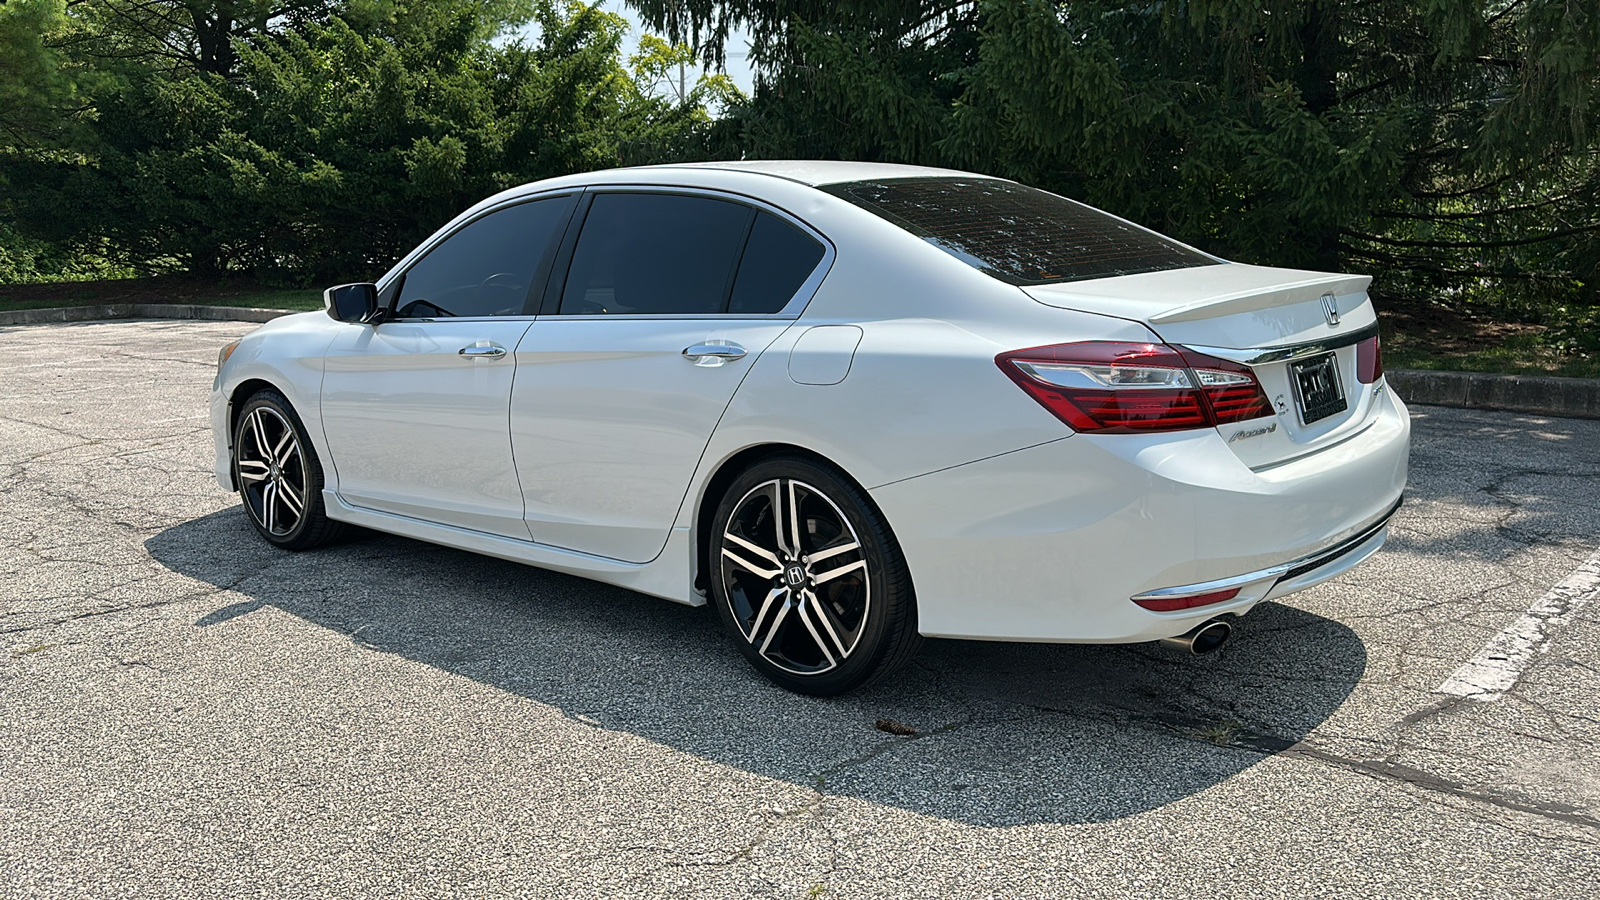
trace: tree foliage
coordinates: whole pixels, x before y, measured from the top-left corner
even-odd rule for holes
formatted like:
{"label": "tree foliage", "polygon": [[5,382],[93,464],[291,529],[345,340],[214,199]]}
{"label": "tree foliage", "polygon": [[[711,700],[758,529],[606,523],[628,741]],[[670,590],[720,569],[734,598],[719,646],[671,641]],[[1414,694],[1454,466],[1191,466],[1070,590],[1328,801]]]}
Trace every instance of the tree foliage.
{"label": "tree foliage", "polygon": [[65,0],[11,0],[0,7],[0,142],[14,144],[37,144],[60,139],[60,130],[77,98],[77,84],[63,68],[57,51],[48,44],[48,35],[61,29],[64,21]]}
{"label": "tree foliage", "polygon": [[[843,158],[945,165],[1008,176],[1084,199],[1241,261],[1374,272],[1380,292],[1569,312],[1564,340],[1583,346],[1600,292],[1600,6],[1567,0],[626,0],[671,40],[646,39],[631,60],[622,59],[620,18],[568,0],[0,0],[0,279],[67,271],[88,256],[149,271],[187,269],[302,281],[370,275],[460,207],[503,186],[603,166],[725,156]],[[721,75],[678,81],[696,59],[717,61],[735,28],[748,29],[759,89],[748,101]]]}
{"label": "tree foliage", "polygon": [[689,23],[707,57],[717,58],[732,27],[749,27],[761,81],[754,101],[724,124],[737,133],[728,139],[752,156],[843,157],[954,166],[1008,176],[1083,198],[1238,260],[1286,265],[1376,270],[1384,291],[1489,298],[1506,306],[1521,298],[1600,299],[1600,7],[1566,0],[924,0],[629,0],[657,28],[672,14]]}
{"label": "tree foliage", "polygon": [[[372,275],[461,209],[501,188],[573,171],[702,155],[710,117],[703,104],[737,99],[724,82],[710,78],[679,103],[656,95],[648,87],[676,48],[653,43],[627,67],[621,59],[622,19],[579,4],[390,0],[333,6],[263,0],[87,0],[82,17],[66,20],[50,45],[63,63],[102,76],[81,124],[87,132],[69,146],[0,145],[0,183],[7,187],[0,213],[19,234],[55,245],[109,247],[141,271],[239,272],[274,281],[352,280]],[[207,42],[199,23],[229,23],[226,52]],[[508,33],[530,17],[538,38],[528,42]]]}

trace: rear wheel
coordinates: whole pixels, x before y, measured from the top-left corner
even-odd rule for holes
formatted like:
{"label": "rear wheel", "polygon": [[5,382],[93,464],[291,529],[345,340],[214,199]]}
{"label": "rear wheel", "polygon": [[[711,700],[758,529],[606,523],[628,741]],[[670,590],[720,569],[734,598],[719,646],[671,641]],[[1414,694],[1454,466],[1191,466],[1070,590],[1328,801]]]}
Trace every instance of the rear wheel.
{"label": "rear wheel", "polygon": [[909,572],[888,525],[863,493],[837,471],[803,458],[785,456],[766,459],[743,473],[725,493],[712,524],[710,580],[718,615],[746,657],[766,676],[790,690],[815,695],[836,695],[883,677],[907,662],[920,644]]}
{"label": "rear wheel", "polygon": [[299,551],[321,546],[341,536],[345,527],[326,517],[322,500],[323,476],[321,465],[299,419],[285,397],[275,390],[265,389],[254,394],[238,412],[233,441],[233,467],[244,509],[253,526],[266,540],[285,549]]}

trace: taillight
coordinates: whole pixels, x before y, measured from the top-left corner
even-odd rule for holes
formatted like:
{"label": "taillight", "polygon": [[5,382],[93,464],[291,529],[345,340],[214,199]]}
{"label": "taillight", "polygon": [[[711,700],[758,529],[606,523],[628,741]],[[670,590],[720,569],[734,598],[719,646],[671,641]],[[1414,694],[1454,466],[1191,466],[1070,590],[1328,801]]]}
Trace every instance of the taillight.
{"label": "taillight", "polygon": [[1368,384],[1374,383],[1383,373],[1380,345],[1378,335],[1373,336],[1357,344],[1357,375],[1359,383]]}
{"label": "taillight", "polygon": [[1200,428],[1254,418],[1271,413],[1271,406],[1250,369],[1238,364],[1155,343],[1083,342],[1033,348],[1001,354],[995,358],[1000,368],[1039,403],[1077,431],[1108,433],[1136,433]]}
{"label": "taillight", "polygon": [[1272,411],[1271,404],[1250,368],[1239,363],[1203,355],[1186,349],[1179,352],[1197,376],[1218,426],[1269,415]]}
{"label": "taillight", "polygon": [[1165,345],[1104,342],[1089,342],[1041,347],[999,355],[996,360],[1001,369],[1045,407],[1076,430],[1121,433],[1199,428],[1209,424],[1187,365],[1175,351]]}

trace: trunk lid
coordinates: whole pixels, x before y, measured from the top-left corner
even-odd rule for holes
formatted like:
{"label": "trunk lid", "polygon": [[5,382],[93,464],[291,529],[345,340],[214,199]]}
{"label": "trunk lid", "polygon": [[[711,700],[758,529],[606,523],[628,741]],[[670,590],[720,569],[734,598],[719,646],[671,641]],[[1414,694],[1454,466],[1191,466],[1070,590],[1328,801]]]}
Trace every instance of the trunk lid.
{"label": "trunk lid", "polygon": [[[1165,342],[1248,365],[1272,402],[1275,414],[1221,426],[1217,430],[1242,462],[1254,469],[1270,468],[1340,443],[1368,427],[1376,413],[1375,402],[1384,380],[1365,385],[1357,379],[1357,343],[1375,332],[1377,319],[1367,294],[1370,277],[1262,267],[1231,263],[1023,288],[1030,297],[1046,305],[1140,321]],[[1343,410],[1329,392],[1329,382],[1337,386]]]}

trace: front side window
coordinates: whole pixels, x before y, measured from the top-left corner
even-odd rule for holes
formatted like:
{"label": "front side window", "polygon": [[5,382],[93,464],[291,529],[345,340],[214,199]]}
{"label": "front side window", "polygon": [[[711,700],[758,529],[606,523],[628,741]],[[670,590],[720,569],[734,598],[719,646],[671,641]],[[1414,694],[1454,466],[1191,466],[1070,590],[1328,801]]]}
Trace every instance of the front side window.
{"label": "front side window", "polygon": [[1038,285],[1217,264],[1217,260],[1160,235],[1071,200],[1019,184],[991,179],[914,178],[844,183],[821,188],[886,219],[993,277],[1017,285]]}
{"label": "front side window", "polygon": [[403,275],[396,304],[396,318],[523,316],[543,258],[567,217],[573,199],[571,195],[531,201],[500,209],[471,222],[431,249]]}

